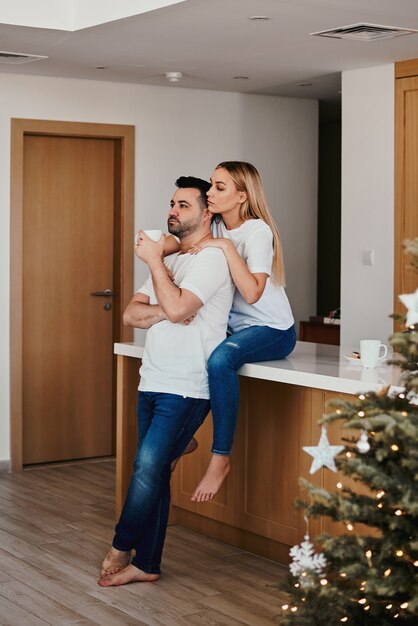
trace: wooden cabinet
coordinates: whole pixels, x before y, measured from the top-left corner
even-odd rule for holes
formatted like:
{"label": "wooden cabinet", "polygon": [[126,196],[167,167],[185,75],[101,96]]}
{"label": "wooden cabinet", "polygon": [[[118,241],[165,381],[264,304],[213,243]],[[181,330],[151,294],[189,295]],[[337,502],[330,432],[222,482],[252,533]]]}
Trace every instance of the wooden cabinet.
{"label": "wooden cabinet", "polygon": [[340,345],[340,324],[326,324],[317,322],[301,321],[299,331],[299,340],[303,341],[326,344],[333,345]]}
{"label": "wooden cabinet", "polygon": [[[214,501],[206,503],[193,503],[190,498],[209,461],[212,431],[210,415],[198,433],[199,451],[182,459],[173,479],[173,504],[175,521],[187,527],[262,555],[287,563],[290,547],[302,540],[307,529],[302,513],[294,507],[295,498],[306,497],[298,482],[301,476],[319,486],[334,489],[341,477],[323,468],[312,476],[308,473],[313,459],[301,449],[306,445],[317,445],[320,435],[319,421],[324,413],[327,400],[334,397],[350,397],[314,389],[254,379],[241,378],[241,400],[239,421],[232,458],[232,469],[223,488]],[[312,535],[329,529],[330,524],[323,520],[310,520],[310,531]],[[332,444],[341,443],[341,434],[335,425],[328,435]],[[336,532],[346,531],[340,524]]]}
{"label": "wooden cabinet", "polygon": [[394,306],[395,312],[404,312],[404,308],[399,303],[398,294],[414,292],[418,286],[418,274],[410,269],[408,258],[404,255],[403,245],[404,241],[418,236],[418,125],[418,59],[395,63],[395,74],[396,78],[395,87],[396,102],[395,115],[395,265]]}

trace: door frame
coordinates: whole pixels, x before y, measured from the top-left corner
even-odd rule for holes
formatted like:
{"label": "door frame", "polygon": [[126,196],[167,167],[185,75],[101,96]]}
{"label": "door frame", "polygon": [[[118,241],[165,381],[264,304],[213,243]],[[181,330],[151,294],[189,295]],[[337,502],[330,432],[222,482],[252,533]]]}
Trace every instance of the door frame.
{"label": "door frame", "polygon": [[133,275],[132,246],[134,231],[134,173],[135,127],[130,125],[72,122],[11,118],[11,149],[10,266],[10,419],[11,471],[22,471],[22,430],[23,426],[22,403],[22,366],[23,330],[22,326],[23,314],[23,205],[24,163],[24,136],[31,135],[58,136],[80,138],[112,139],[116,141],[115,161],[115,175],[120,193],[115,196],[115,256],[114,275],[120,297],[115,298],[113,335],[115,341],[131,341],[133,337],[132,329],[123,325],[122,319],[123,311],[132,297],[133,289]]}

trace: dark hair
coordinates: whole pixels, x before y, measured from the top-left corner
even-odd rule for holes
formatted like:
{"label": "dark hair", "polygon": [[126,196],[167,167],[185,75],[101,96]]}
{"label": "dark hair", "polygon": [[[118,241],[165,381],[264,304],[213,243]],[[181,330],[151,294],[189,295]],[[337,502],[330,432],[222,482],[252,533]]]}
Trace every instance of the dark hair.
{"label": "dark hair", "polygon": [[178,188],[192,188],[196,189],[200,191],[200,195],[199,200],[202,208],[208,208],[207,198],[207,194],[212,184],[205,180],[196,177],[190,176],[182,176],[177,179],[175,183]]}

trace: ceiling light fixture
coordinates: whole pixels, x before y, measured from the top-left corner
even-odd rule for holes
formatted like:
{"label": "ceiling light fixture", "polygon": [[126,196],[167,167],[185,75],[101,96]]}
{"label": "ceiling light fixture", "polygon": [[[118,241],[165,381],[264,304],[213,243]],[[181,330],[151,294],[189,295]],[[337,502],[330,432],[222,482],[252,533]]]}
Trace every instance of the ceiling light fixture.
{"label": "ceiling light fixture", "polygon": [[270,17],[263,15],[256,15],[249,17],[250,20],[255,21],[266,21],[270,20]]}
{"label": "ceiling light fixture", "polygon": [[99,65],[97,66],[93,66],[96,68],[94,69],[101,70],[106,70],[110,69],[109,66]]}
{"label": "ceiling light fixture", "polygon": [[308,82],[303,82],[298,84],[300,85],[298,86],[303,87],[311,87],[312,85],[312,83]]}
{"label": "ceiling light fixture", "polygon": [[249,77],[247,76],[235,76],[234,75],[233,80],[249,80]]}
{"label": "ceiling light fixture", "polygon": [[165,75],[169,82],[178,82],[182,77],[183,79],[183,73],[181,72],[166,72]]}

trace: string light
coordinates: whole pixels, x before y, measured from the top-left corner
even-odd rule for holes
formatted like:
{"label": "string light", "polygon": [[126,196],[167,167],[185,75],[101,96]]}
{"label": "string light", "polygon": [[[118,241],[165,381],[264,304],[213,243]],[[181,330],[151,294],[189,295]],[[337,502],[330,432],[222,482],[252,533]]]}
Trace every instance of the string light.
{"label": "string light", "polygon": [[367,550],[365,554],[368,559],[370,559],[372,556],[372,552],[369,548],[369,550]]}
{"label": "string light", "polygon": [[296,612],[297,611],[297,607],[295,606],[290,609],[292,612]]}
{"label": "string light", "polygon": [[359,417],[363,417],[365,416],[365,412],[363,411],[359,411],[358,414]]}
{"label": "string light", "polygon": [[348,621],[348,617],[344,616],[346,617],[341,618],[340,622],[341,621],[342,622],[346,622]]}
{"label": "string light", "polygon": [[376,506],[381,509],[382,507],[383,509],[383,503],[380,502],[380,503]]}
{"label": "string light", "polygon": [[362,605],[365,604],[366,604],[367,600],[366,598],[362,598],[357,602]]}
{"label": "string light", "polygon": [[418,567],[418,560],[417,560],[412,564],[416,567]]}
{"label": "string light", "polygon": [[400,605],[401,610],[402,609],[406,609],[408,606],[408,602],[406,602]]}
{"label": "string light", "polygon": [[364,394],[360,394],[359,397],[360,400],[364,400],[365,399],[365,395]]}
{"label": "string light", "polygon": [[398,516],[404,515],[403,514],[402,510],[399,509],[395,511],[395,515]]}
{"label": "string light", "polygon": [[370,605],[366,605],[368,606],[364,607],[364,610],[367,611],[370,609]]}
{"label": "string light", "polygon": [[343,485],[342,484],[341,482],[338,482],[336,485],[337,488],[340,489],[341,489]]}
{"label": "string light", "polygon": [[326,586],[328,583],[327,579],[323,578],[325,579],[321,579],[320,582],[320,583],[322,586]]}
{"label": "string light", "polygon": [[394,606],[392,604],[388,604],[385,608],[388,610],[389,610]]}
{"label": "string light", "polygon": [[380,491],[376,494],[376,498],[379,499],[381,499],[385,494],[386,493],[382,490]]}
{"label": "string light", "polygon": [[408,413],[404,411],[400,414],[405,417],[408,416]]}
{"label": "string light", "polygon": [[352,456],[350,452],[346,452],[346,457],[349,458]]}
{"label": "string light", "polygon": [[346,528],[347,526],[347,530],[352,531],[353,531],[354,527],[351,523],[347,523]]}
{"label": "string light", "polygon": [[401,393],[398,397],[402,399],[405,399],[405,394]]}
{"label": "string light", "polygon": [[282,610],[286,611],[289,607],[290,606],[286,604],[281,606]]}
{"label": "string light", "polygon": [[340,409],[337,409],[336,412],[336,414],[341,415],[341,413],[342,413]]}
{"label": "string light", "polygon": [[384,572],[384,576],[387,577],[391,574],[391,569],[389,568]]}
{"label": "string light", "polygon": [[343,572],[339,575],[343,578],[347,577],[347,574],[344,572]]}
{"label": "string light", "polygon": [[397,556],[401,557],[404,554],[402,550],[398,550],[395,552],[396,556]]}
{"label": "string light", "polygon": [[395,444],[392,444],[390,447],[392,451],[399,451],[399,447]]}

